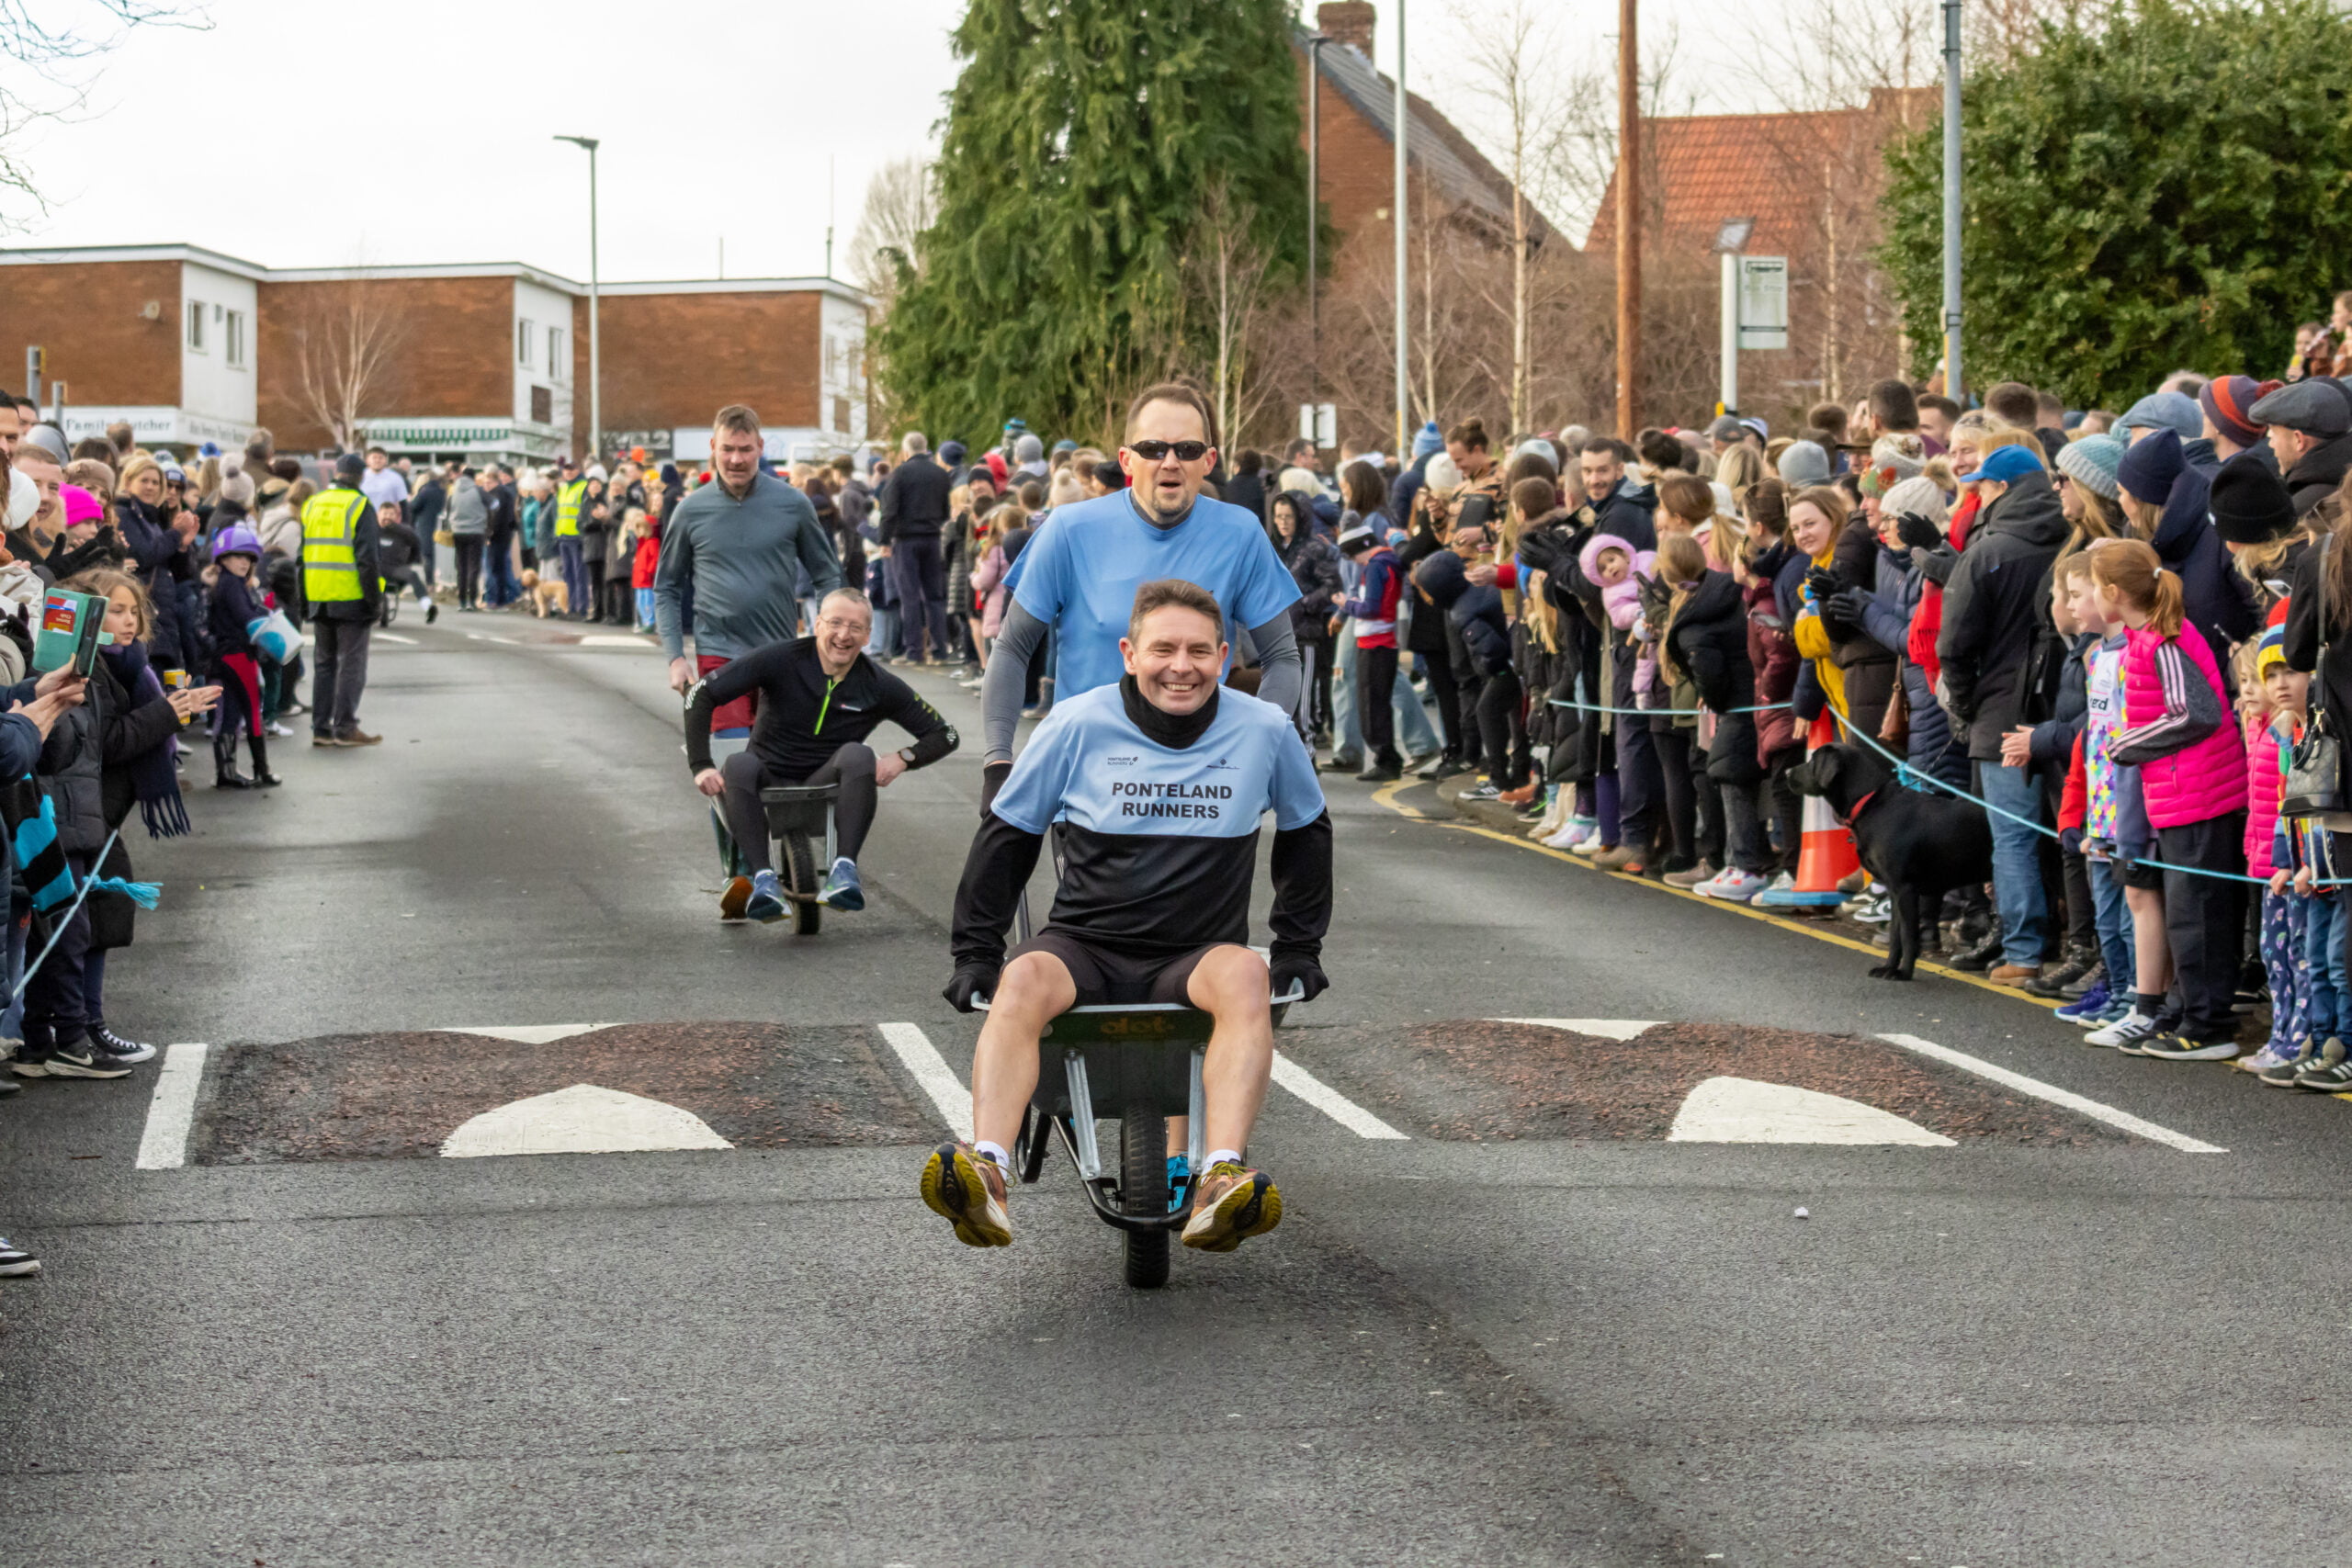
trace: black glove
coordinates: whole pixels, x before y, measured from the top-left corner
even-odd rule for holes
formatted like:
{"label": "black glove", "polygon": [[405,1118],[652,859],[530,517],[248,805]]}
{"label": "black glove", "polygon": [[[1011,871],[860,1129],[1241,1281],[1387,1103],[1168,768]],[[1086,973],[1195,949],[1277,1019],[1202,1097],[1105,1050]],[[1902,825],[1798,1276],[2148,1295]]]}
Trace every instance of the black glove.
{"label": "black glove", "polygon": [[1826,614],[1859,627],[1863,624],[1865,615],[1871,603],[1871,596],[1860,588],[1848,588],[1837,592],[1822,605]]}
{"label": "black glove", "polygon": [[974,998],[993,995],[1001,971],[996,964],[972,963],[957,966],[942,996],[959,1012],[969,1013],[975,1011]]}
{"label": "black glove", "polygon": [[982,807],[984,817],[992,807],[993,801],[1012,771],[1012,763],[1008,761],[992,761],[984,764],[982,782]]}
{"label": "black glove", "polygon": [[1659,578],[1637,579],[1637,599],[1654,634],[1661,628],[1671,605],[1671,588]]}
{"label": "black glove", "polygon": [[1834,573],[1819,566],[1808,568],[1804,579],[1805,586],[1809,588],[1816,604],[1825,604],[1843,589],[1843,585]]}
{"label": "black glove", "polygon": [[1896,536],[1903,546],[1913,548],[1932,548],[1944,542],[1944,535],[1931,520],[1918,513],[1905,513],[1898,514],[1896,521]]}
{"label": "black glove", "polygon": [[1271,965],[1271,995],[1277,999],[1283,998],[1296,986],[1304,989],[1300,1001],[1310,1001],[1328,988],[1329,983],[1315,957],[1295,953],[1275,955]]}

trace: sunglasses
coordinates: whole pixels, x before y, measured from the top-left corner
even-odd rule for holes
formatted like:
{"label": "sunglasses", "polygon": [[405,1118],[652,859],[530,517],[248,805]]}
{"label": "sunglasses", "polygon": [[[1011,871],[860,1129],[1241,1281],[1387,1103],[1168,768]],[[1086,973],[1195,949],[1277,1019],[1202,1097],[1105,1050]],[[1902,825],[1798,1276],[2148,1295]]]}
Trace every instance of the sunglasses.
{"label": "sunglasses", "polygon": [[1172,453],[1181,462],[1189,463],[1201,461],[1210,449],[1207,442],[1193,440],[1171,442],[1154,440],[1140,440],[1129,444],[1128,449],[1147,462],[1157,463],[1163,460]]}

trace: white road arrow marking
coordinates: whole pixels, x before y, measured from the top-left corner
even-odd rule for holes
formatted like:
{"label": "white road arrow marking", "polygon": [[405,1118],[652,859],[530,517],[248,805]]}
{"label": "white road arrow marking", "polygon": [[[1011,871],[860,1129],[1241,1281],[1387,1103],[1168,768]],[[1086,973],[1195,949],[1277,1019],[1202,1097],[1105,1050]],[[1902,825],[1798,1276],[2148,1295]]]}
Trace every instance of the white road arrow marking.
{"label": "white road arrow marking", "polygon": [[1687,1096],[1668,1134],[1668,1141],[1703,1143],[1854,1145],[1953,1147],[1955,1141],[1883,1110],[1847,1098],[1795,1087],[1731,1077],[1714,1077],[1699,1083]]}
{"label": "white road arrow marking", "polygon": [[441,1146],[442,1156],[455,1158],[564,1153],[607,1153],[729,1148],[733,1146],[692,1112],[662,1102],[593,1085],[582,1084],[519,1100],[473,1117],[453,1132]]}

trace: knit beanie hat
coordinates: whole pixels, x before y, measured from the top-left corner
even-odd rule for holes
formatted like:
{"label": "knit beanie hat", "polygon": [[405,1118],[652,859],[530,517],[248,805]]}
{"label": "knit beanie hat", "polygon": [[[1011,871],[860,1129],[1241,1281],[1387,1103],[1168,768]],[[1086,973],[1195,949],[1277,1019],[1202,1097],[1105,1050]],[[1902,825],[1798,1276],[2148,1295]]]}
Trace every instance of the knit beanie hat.
{"label": "knit beanie hat", "polygon": [[49,453],[60,466],[70,460],[68,445],[62,433],[53,425],[42,423],[36,425],[23,436],[23,443]]}
{"label": "knit beanie hat", "polygon": [[1411,446],[1412,456],[1417,459],[1442,450],[1445,445],[1437,422],[1431,421],[1425,423],[1414,435]]}
{"label": "knit beanie hat", "polygon": [[1998,447],[1986,456],[1974,473],[1973,478],[2008,484],[2033,473],[2044,471],[2043,466],[2033,450],[2022,446],[2010,445]]}
{"label": "knit beanie hat", "polygon": [[2181,437],[2176,429],[2165,425],[2127,448],[2118,464],[2118,487],[2147,504],[2161,505],[2168,499],[2173,485],[2186,468]]}
{"label": "knit beanie hat", "polygon": [[2266,626],[2262,632],[2257,645],[2256,666],[2257,677],[2266,676],[2274,665],[2283,667],[2287,664],[2283,648],[2284,633],[2284,622],[2277,622]]}
{"label": "knit beanie hat", "polygon": [[1869,464],[1858,478],[1863,495],[1883,497],[1885,491],[1896,484],[1922,474],[1926,459],[1922,439],[1917,433],[1894,433],[1879,437],[1871,449]]}
{"label": "knit beanie hat", "polygon": [[1016,460],[1023,464],[1042,461],[1045,450],[1041,438],[1033,433],[1021,434],[1014,446],[1014,456]]}
{"label": "knit beanie hat", "polygon": [[961,466],[966,460],[968,449],[962,441],[951,440],[946,442],[939,448],[938,457],[943,463],[951,468]]}
{"label": "knit beanie hat", "polygon": [[103,518],[104,510],[95,494],[81,486],[65,484],[59,487],[67,526]]}
{"label": "knit beanie hat", "polygon": [[2184,440],[2197,439],[2202,434],[2202,417],[2197,402],[2181,392],[2156,392],[2143,398],[2132,405],[2118,423],[2117,428],[2122,430],[2170,428]]}
{"label": "knit beanie hat", "polygon": [[2264,439],[2264,427],[2251,418],[2251,411],[2264,395],[2279,388],[2280,382],[2257,383],[2250,377],[2238,375],[2216,378],[2199,391],[2198,401],[2205,416],[2219,432],[2242,448],[2256,446]]}
{"label": "knit beanie hat", "polygon": [[1948,511],[1944,494],[1933,480],[1923,475],[1904,479],[1888,488],[1880,498],[1881,513],[1892,516],[1916,515],[1926,518],[1941,530],[1948,520]]}
{"label": "knit beanie hat", "polygon": [[1827,483],[1832,476],[1828,455],[1816,443],[1802,440],[1793,442],[1782,452],[1778,463],[1778,476],[1793,489]]}
{"label": "knit beanie hat", "polygon": [[1464,480],[1458,467],[1449,454],[1440,450],[1430,457],[1424,469],[1425,487],[1438,493],[1449,493],[1461,486]]}
{"label": "knit beanie hat", "polygon": [[1302,467],[1294,467],[1282,470],[1278,479],[1278,492],[1298,491],[1312,496],[1322,494],[1322,487],[1314,470]]}
{"label": "knit beanie hat", "polygon": [[2127,448],[2124,442],[2110,435],[2095,434],[2068,443],[2057,453],[2057,466],[2069,479],[2108,500],[2116,500],[2118,493],[2118,468]]}
{"label": "knit beanie hat", "polygon": [[219,457],[220,475],[219,494],[221,500],[250,507],[255,498],[254,480],[243,472],[244,458],[242,453],[231,452]]}
{"label": "knit beanie hat", "polygon": [[2212,479],[2208,502],[2213,527],[2224,542],[2253,546],[2264,545],[2287,536],[2298,523],[2290,493],[2259,452],[2251,450],[2238,454],[2222,465]]}

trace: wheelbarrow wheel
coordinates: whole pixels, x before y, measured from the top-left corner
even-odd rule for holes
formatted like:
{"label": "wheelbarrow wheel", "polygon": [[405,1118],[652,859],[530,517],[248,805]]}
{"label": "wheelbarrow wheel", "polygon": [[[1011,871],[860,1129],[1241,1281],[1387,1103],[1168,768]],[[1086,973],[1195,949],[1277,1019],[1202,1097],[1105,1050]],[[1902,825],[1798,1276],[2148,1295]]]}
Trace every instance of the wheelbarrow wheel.
{"label": "wheelbarrow wheel", "polygon": [[[1169,1210],[1170,1191],[1168,1180],[1165,1115],[1155,1109],[1130,1107],[1121,1118],[1121,1195],[1126,1213],[1136,1216],[1165,1216]],[[1145,1289],[1162,1287],[1169,1279],[1170,1235],[1167,1229],[1125,1232],[1125,1280],[1130,1287]]]}
{"label": "wheelbarrow wheel", "polygon": [[806,936],[818,933],[824,908],[815,900],[820,887],[811,842],[806,834],[795,832],[784,835],[783,844],[786,853],[789,888],[795,896],[792,907],[796,934]]}
{"label": "wheelbarrow wheel", "polygon": [[1023,1184],[1034,1184],[1041,1176],[1049,1145],[1047,1119],[1033,1105],[1025,1110],[1022,1130],[1017,1136],[1013,1153],[1020,1181]]}

